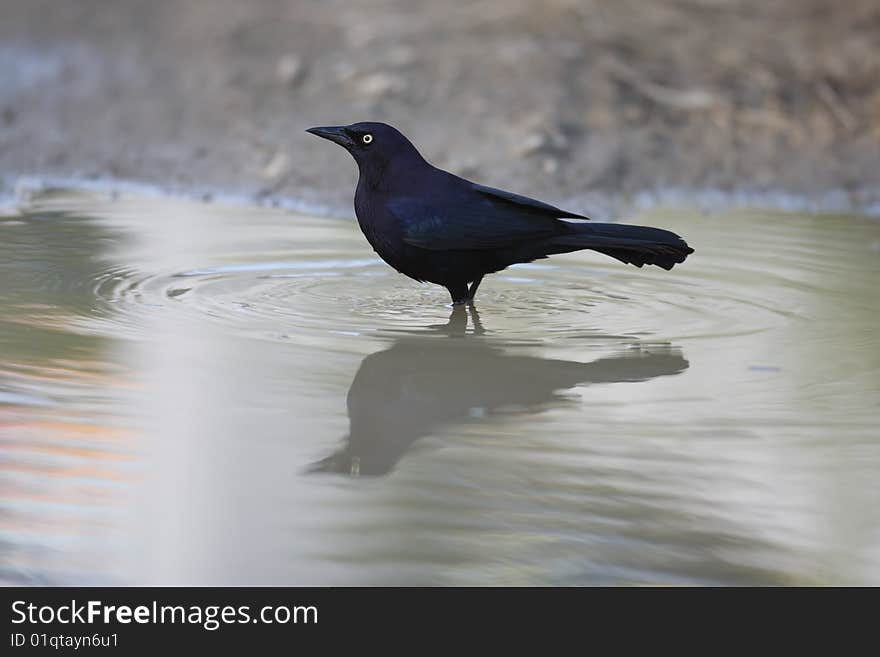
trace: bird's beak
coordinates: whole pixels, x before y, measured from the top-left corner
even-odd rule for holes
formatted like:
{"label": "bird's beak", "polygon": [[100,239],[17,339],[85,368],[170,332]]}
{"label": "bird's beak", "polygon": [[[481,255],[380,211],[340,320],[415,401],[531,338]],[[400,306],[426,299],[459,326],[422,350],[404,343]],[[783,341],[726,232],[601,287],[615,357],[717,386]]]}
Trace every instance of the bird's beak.
{"label": "bird's beak", "polygon": [[349,137],[343,126],[329,126],[325,127],[315,127],[307,129],[306,132],[313,134],[336,143],[346,148],[350,147],[354,144],[353,140]]}

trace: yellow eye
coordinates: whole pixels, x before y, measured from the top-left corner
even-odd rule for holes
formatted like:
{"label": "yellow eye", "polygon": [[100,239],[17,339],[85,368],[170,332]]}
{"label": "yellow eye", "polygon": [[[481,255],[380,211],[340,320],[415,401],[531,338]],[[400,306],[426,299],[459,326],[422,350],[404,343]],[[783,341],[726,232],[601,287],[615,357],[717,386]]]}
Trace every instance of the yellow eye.
{"label": "yellow eye", "polygon": [[362,142],[365,144],[370,144],[373,140],[373,136],[370,134],[364,134],[362,137]]}

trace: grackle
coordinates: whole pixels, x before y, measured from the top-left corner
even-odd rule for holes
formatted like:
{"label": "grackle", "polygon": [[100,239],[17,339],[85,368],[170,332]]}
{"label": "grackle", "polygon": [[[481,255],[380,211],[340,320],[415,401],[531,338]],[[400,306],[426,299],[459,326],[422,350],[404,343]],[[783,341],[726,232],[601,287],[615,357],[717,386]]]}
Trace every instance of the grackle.
{"label": "grackle", "polygon": [[589,223],[562,220],[589,218],[533,199],[472,182],[430,165],[406,137],[390,125],[364,121],[346,126],[314,127],[306,131],[332,141],[349,151],[360,167],[354,203],[359,226],[378,255],[398,271],[414,279],[446,286],[455,305],[471,302],[483,277],[517,263],[525,263],[554,254],[590,249],[638,267],[648,264],[670,269],[694,251],[675,233],[657,228],[608,223]]}

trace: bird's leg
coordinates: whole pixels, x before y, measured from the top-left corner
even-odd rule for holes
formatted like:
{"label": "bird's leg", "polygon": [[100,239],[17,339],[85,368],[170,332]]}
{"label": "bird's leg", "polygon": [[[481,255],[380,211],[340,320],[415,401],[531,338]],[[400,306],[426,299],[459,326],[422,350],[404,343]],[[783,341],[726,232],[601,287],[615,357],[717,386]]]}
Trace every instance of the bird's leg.
{"label": "bird's leg", "polygon": [[453,305],[452,310],[447,323],[443,328],[449,337],[461,337],[466,335],[468,322],[468,315],[463,304]]}
{"label": "bird's leg", "polygon": [[457,283],[446,286],[451,296],[453,305],[462,305],[466,303],[470,300],[467,284],[465,283]]}
{"label": "bird's leg", "polygon": [[473,331],[474,335],[482,335],[486,332],[482,324],[477,310],[475,306],[471,303],[470,308],[471,317],[473,324]]}
{"label": "bird's leg", "polygon": [[468,301],[473,302],[476,292],[482,280],[483,276],[481,275],[472,282],[468,291]]}

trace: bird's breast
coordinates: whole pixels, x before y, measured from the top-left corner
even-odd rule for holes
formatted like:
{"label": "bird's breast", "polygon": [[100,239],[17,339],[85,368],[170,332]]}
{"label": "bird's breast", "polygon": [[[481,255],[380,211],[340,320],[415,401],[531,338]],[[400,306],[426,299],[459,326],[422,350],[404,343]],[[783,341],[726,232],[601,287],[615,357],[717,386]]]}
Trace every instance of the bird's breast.
{"label": "bird's breast", "polygon": [[367,240],[380,257],[396,269],[401,270],[402,266],[403,240],[403,228],[397,218],[390,212],[380,200],[368,194],[362,194],[360,188],[355,198],[355,210],[360,228]]}

